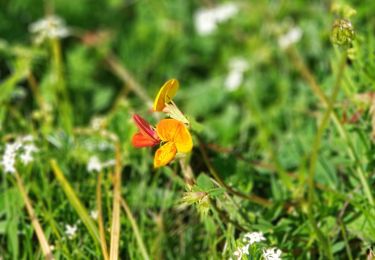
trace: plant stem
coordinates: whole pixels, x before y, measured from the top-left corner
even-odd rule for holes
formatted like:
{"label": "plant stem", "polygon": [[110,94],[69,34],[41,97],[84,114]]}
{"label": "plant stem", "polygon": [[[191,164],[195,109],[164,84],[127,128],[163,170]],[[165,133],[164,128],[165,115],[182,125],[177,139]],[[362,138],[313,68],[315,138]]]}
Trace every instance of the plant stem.
{"label": "plant stem", "polygon": [[38,239],[45,259],[51,260],[54,259],[52,252],[42,228],[36,216],[30,200],[28,196],[22,180],[17,171],[14,175],[17,183],[17,185],[25,203],[26,208],[37,236]]}
{"label": "plant stem", "polygon": [[121,198],[121,204],[126,214],[129,219],[131,225],[137,242],[142,255],[144,260],[149,260],[150,258],[148,254],[144,243],[139,231],[138,226],[132,213],[125,199],[123,198]]}
{"label": "plant stem", "polygon": [[101,201],[102,195],[101,189],[102,177],[103,174],[101,170],[98,174],[97,182],[96,195],[96,203],[98,218],[98,224],[99,230],[100,242],[102,250],[103,258],[107,260],[109,259],[107,246],[105,232],[103,220],[102,209],[102,199]]}
{"label": "plant stem", "polygon": [[346,52],[343,52],[342,56],[340,61],[339,68],[336,80],[333,90],[331,98],[328,102],[328,106],[324,114],[313,143],[312,148],[309,171],[308,180],[308,217],[313,228],[318,237],[322,247],[324,253],[329,259],[333,259],[333,258],[329,243],[324,235],[319,228],[314,216],[314,207],[315,185],[314,181],[319,150],[322,136],[327,125],[328,125],[329,119],[333,110],[334,105],[340,89],[340,83],[343,76],[344,71],[346,63]]}
{"label": "plant stem", "polygon": [[[350,158],[355,161],[357,166],[355,170],[363,188],[369,202],[371,206],[375,205],[373,197],[370,189],[365,177],[365,173],[360,159],[355,151],[355,148],[351,139],[348,133],[344,127],[337,114],[333,109],[331,112],[331,117],[337,130],[342,138],[345,140],[348,145],[347,148],[347,152]],[[288,49],[288,53],[291,57],[291,59],[297,69],[309,85],[314,93],[318,97],[325,107],[328,107],[329,103],[328,99],[317,83],[313,75],[304,63],[298,52],[293,48]]]}
{"label": "plant stem", "polygon": [[117,142],[115,146],[116,152],[115,158],[116,162],[115,165],[115,169],[113,179],[113,202],[112,219],[111,232],[110,255],[110,260],[117,260],[119,256],[120,229],[120,213],[121,191],[121,148],[119,143]]}
{"label": "plant stem", "polygon": [[68,94],[64,77],[64,74],[62,60],[61,45],[59,39],[51,39],[51,43],[53,63],[54,73],[55,93],[55,97],[56,101],[60,101],[59,106],[60,109],[59,114],[59,119],[62,125],[67,132],[71,133],[73,126],[73,115],[71,106],[69,101]]}

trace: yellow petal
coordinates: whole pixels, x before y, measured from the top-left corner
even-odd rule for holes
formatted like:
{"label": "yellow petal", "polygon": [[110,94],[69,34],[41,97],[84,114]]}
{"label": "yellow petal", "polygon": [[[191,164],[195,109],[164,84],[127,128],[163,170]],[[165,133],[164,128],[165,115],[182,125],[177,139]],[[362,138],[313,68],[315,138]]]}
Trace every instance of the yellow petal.
{"label": "yellow petal", "polygon": [[178,152],[187,153],[191,151],[193,146],[192,138],[186,126],[181,122],[177,120],[173,119],[162,119],[156,127],[156,131],[160,139],[164,141],[176,143],[175,144]]}
{"label": "yellow petal", "polygon": [[162,146],[158,149],[157,150],[154,157],[154,167],[156,168],[167,165],[170,161],[172,161],[177,151],[175,144],[172,142],[168,142]]}
{"label": "yellow petal", "polygon": [[165,106],[166,103],[170,102],[170,101],[175,95],[179,87],[179,83],[177,79],[171,79],[164,83],[164,84],[160,89],[154,101],[153,110],[156,111],[162,111]]}

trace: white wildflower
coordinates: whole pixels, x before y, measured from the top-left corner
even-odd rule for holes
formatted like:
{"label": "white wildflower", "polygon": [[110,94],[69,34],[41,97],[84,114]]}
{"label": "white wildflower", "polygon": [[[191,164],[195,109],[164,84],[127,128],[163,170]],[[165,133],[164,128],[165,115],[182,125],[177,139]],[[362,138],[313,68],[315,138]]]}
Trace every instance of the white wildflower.
{"label": "white wildflower", "polygon": [[31,135],[27,135],[20,138],[21,143],[22,142],[33,142],[34,141],[34,137]]}
{"label": "white wildflower", "polygon": [[76,225],[72,225],[66,224],[65,227],[65,233],[69,239],[72,239],[75,235],[77,231],[77,227]]}
{"label": "white wildflower", "polygon": [[16,171],[16,167],[15,169],[17,151],[21,148],[22,145],[18,140],[13,143],[7,143],[5,149],[2,159],[0,163],[2,166],[5,173],[15,173]]}
{"label": "white wildflower", "polygon": [[67,37],[70,33],[69,29],[66,27],[65,23],[60,17],[52,15],[51,15],[32,23],[29,27],[29,31],[37,36],[36,37],[35,39],[36,43],[40,43],[46,40],[46,39],[63,38]]}
{"label": "white wildflower", "polygon": [[27,165],[33,161],[34,159],[34,158],[30,152],[26,152],[22,154],[21,153],[20,158],[21,162],[25,165]]}
{"label": "white wildflower", "polygon": [[92,156],[92,158],[91,156],[87,165],[87,171],[90,172],[99,172],[101,171],[103,167],[102,164],[97,156]]}
{"label": "white wildflower", "polygon": [[242,253],[248,255],[249,255],[249,248],[250,244],[247,244],[241,248]]}
{"label": "white wildflower", "polygon": [[263,256],[265,259],[266,260],[280,260],[281,258],[282,251],[280,249],[276,248],[268,248],[270,249],[263,250]]}
{"label": "white wildflower", "polygon": [[251,233],[246,233],[244,236],[243,240],[244,242],[248,242],[251,245],[255,243],[261,242],[266,240],[262,232],[253,232]]}
{"label": "white wildflower", "polygon": [[243,254],[242,250],[240,249],[242,248],[239,248],[232,254],[237,257],[238,260],[240,260],[242,258]]}
{"label": "white wildflower", "polygon": [[91,156],[87,165],[87,171],[92,172],[99,172],[105,168],[107,168],[115,165],[115,160],[110,160],[103,162],[101,162],[97,156]]}
{"label": "white wildflower", "polygon": [[233,91],[237,89],[242,84],[244,72],[249,68],[249,65],[245,59],[241,58],[234,58],[230,60],[229,65],[229,72],[224,83],[226,88],[230,91]]}
{"label": "white wildflower", "polygon": [[196,12],[194,17],[195,25],[198,34],[203,35],[209,35],[217,29],[217,24],[225,21],[229,19],[235,15],[239,11],[239,7],[233,3],[227,3],[225,4],[219,5],[213,8],[204,8],[200,9]]}
{"label": "white wildflower", "polygon": [[90,211],[90,216],[95,220],[99,219],[98,218],[98,211],[97,210],[94,210]]}
{"label": "white wildflower", "polygon": [[278,43],[281,49],[286,49],[290,47],[292,45],[298,42],[301,38],[303,33],[301,29],[298,27],[293,27],[293,28],[289,30],[286,34],[282,35],[278,40]]}
{"label": "white wildflower", "polygon": [[107,161],[102,163],[102,167],[105,168],[110,167],[115,165],[115,160],[109,160]]}

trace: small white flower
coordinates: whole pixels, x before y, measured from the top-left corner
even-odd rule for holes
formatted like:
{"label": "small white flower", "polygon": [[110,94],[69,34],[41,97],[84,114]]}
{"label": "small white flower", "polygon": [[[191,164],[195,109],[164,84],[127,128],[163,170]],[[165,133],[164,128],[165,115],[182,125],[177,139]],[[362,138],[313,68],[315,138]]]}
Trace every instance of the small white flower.
{"label": "small white flower", "polygon": [[213,8],[204,8],[200,9],[195,13],[194,18],[196,30],[200,35],[209,35],[217,29],[217,24],[227,20],[234,16],[239,10],[237,5],[233,3],[227,3],[225,4],[219,5]]}
{"label": "small white flower", "polygon": [[32,143],[30,144],[23,145],[25,146],[23,147],[25,151],[26,152],[30,152],[30,153],[39,151],[39,149]]}
{"label": "small white flower", "polygon": [[281,49],[286,49],[292,45],[296,43],[301,39],[302,35],[302,30],[298,27],[294,27],[287,32],[287,33],[283,35],[278,39],[278,43]]}
{"label": "small white flower", "polygon": [[242,250],[240,249],[242,248],[239,248],[232,254],[237,257],[237,260],[240,260],[242,258],[243,254]]}
{"label": "small white flower", "polygon": [[114,161],[116,160],[109,160],[107,161],[102,163],[102,167],[105,168],[109,167],[114,166],[116,162]]}
{"label": "small white flower", "polygon": [[14,164],[8,163],[6,163],[2,162],[4,172],[7,173],[12,173],[12,174],[16,172],[16,170]]}
{"label": "small white flower", "polygon": [[26,153],[22,153],[20,156],[21,162],[25,165],[27,165],[33,161],[34,159],[31,153],[32,152],[24,152]]}
{"label": "small white flower", "polygon": [[33,142],[34,139],[32,135],[27,135],[25,136],[24,136],[20,138],[21,142]]}
{"label": "small white flower", "polygon": [[244,242],[248,242],[249,245],[263,241],[265,241],[266,240],[262,232],[251,232],[253,233],[249,233],[245,234],[243,240]]}
{"label": "small white flower", "polygon": [[229,72],[225,80],[224,86],[230,91],[233,91],[237,89],[242,84],[244,72],[249,68],[249,65],[245,59],[241,58],[234,58],[230,60],[229,65]]}
{"label": "small white flower", "polygon": [[263,257],[267,260],[281,260],[281,256],[282,252],[280,249],[276,248],[268,248],[270,249],[263,250]]}
{"label": "small white flower", "polygon": [[98,211],[97,210],[94,210],[90,211],[90,216],[95,220],[99,219],[98,218]]}
{"label": "small white flower", "polygon": [[46,39],[61,38],[67,37],[70,33],[69,29],[66,27],[65,23],[60,17],[51,15],[37,21],[33,23],[29,26],[29,31],[34,34],[36,35],[36,39],[35,39],[37,43],[40,43],[46,40]]}
{"label": "small white flower", "polygon": [[72,225],[66,224],[65,227],[65,233],[69,239],[72,239],[76,233],[77,231],[77,227],[76,225]]}
{"label": "small white flower", "polygon": [[241,248],[242,253],[248,255],[249,255],[249,248],[250,244],[247,244]]}
{"label": "small white flower", "polygon": [[102,164],[97,156],[92,156],[92,158],[91,156],[87,165],[87,171],[90,172],[99,172],[101,171],[103,167]]}

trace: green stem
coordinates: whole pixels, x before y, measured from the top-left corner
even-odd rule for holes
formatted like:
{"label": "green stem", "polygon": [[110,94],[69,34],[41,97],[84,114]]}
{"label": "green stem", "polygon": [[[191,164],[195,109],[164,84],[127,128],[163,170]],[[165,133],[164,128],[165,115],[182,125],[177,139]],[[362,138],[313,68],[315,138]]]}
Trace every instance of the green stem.
{"label": "green stem", "polygon": [[129,220],[131,225],[137,242],[142,255],[144,260],[149,260],[150,258],[148,254],[144,243],[141,235],[140,234],[138,226],[132,213],[125,199],[123,198],[121,198],[121,204]]}
{"label": "green stem", "polygon": [[64,73],[62,60],[61,45],[59,39],[51,39],[52,57],[53,66],[54,70],[54,77],[56,89],[55,90],[55,95],[56,101],[59,101],[59,119],[64,129],[70,133],[72,132],[73,126],[73,115],[71,106],[69,101],[68,94],[64,77]]}
{"label": "green stem", "polygon": [[316,167],[318,159],[318,154],[321,142],[321,139],[327,125],[328,125],[329,119],[333,110],[334,104],[338,95],[340,88],[340,84],[344,71],[346,63],[346,51],[342,55],[336,80],[333,90],[331,98],[328,102],[328,106],[324,114],[313,143],[311,155],[310,160],[310,165],[308,179],[308,216],[310,223],[312,226],[319,239],[319,243],[320,243],[325,255],[330,259],[334,259],[333,258],[331,250],[329,243],[327,239],[319,228],[317,223],[314,217],[314,207],[315,185],[314,181],[315,177]]}
{"label": "green stem", "polygon": [[[365,194],[370,204],[374,206],[374,200],[372,195],[368,184],[366,180],[365,175],[364,169],[356,152],[352,141],[348,133],[344,127],[337,114],[333,109],[331,116],[336,128],[340,135],[346,142],[348,144],[347,148],[347,152],[350,158],[350,159],[354,160],[357,166],[356,168],[356,172],[359,178],[364,189]],[[328,99],[317,83],[313,75],[303,62],[302,58],[301,58],[296,49],[292,48],[293,49],[289,49],[289,54],[298,71],[300,72],[302,76],[307,82],[317,97],[318,97],[325,107],[328,107]]]}

